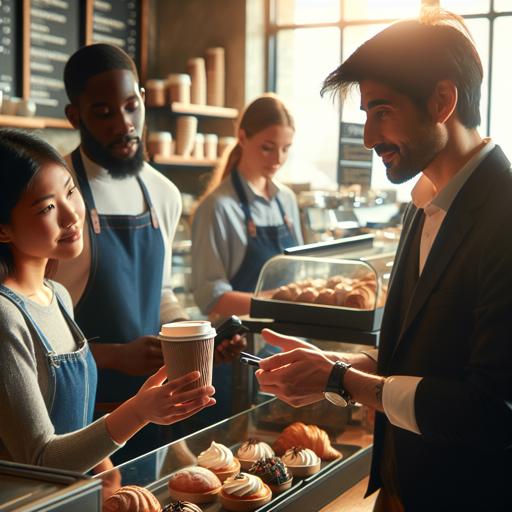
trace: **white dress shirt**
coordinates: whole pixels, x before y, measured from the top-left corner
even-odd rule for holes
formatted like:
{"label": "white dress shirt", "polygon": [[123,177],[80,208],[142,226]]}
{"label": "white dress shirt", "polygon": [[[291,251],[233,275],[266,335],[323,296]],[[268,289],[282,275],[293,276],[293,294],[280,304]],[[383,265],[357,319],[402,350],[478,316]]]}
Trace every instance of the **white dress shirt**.
{"label": "white dress shirt", "polygon": [[[486,138],[484,147],[477,153],[462,167],[442,190],[437,191],[433,183],[424,174],[418,181],[411,193],[412,201],[417,208],[424,208],[425,218],[421,235],[419,261],[419,274],[421,275],[436,237],[453,201],[468,179],[481,162],[494,147],[494,143]],[[389,421],[394,425],[413,432],[417,434],[421,434],[417,424],[414,404],[416,389],[422,378],[414,376],[391,376],[386,379],[383,389],[382,402],[384,411]]]}

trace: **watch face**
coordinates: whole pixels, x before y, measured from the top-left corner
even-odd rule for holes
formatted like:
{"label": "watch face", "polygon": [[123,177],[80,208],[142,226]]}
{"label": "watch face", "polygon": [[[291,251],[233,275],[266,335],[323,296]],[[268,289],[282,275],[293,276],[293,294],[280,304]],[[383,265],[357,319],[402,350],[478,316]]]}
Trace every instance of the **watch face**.
{"label": "watch face", "polygon": [[324,392],[324,397],[329,401],[335,405],[341,407],[346,407],[348,404],[346,400],[340,395],[338,393],[332,392]]}

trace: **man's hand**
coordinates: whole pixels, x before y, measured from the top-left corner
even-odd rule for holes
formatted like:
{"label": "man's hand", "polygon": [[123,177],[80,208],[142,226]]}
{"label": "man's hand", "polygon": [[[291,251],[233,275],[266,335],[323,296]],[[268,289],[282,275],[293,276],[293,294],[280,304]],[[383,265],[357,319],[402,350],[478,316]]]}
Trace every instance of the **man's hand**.
{"label": "man's hand", "polygon": [[330,373],[334,363],[317,349],[297,348],[260,360],[260,368],[255,372],[262,391],[273,394],[285,402],[295,407],[307,405],[324,399],[323,393]]}
{"label": "man's hand", "polygon": [[240,352],[246,348],[247,344],[245,337],[246,336],[236,335],[230,339],[226,339],[221,342],[216,348],[214,354],[214,363],[218,364],[230,362],[239,356]]}
{"label": "man's hand", "polygon": [[276,332],[270,329],[263,329],[261,334],[266,343],[281,348],[283,352],[287,352],[299,348],[310,349],[316,351],[321,351],[316,346],[307,342],[303,341],[298,338],[290,336],[283,335]]}
{"label": "man's hand", "polygon": [[110,344],[96,343],[92,342],[90,346],[96,361],[99,368],[112,369],[133,376],[149,375],[155,372],[164,364],[160,341],[156,336],[141,336],[130,342],[125,344]]}

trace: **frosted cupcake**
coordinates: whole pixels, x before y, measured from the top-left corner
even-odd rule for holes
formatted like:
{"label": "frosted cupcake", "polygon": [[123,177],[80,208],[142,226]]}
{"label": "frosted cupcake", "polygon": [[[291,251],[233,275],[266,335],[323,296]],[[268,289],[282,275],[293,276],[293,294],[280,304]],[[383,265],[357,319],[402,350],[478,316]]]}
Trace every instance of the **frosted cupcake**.
{"label": "frosted cupcake", "polygon": [[230,449],[223,445],[213,441],[208,449],[200,453],[197,459],[198,465],[211,471],[216,474],[219,479],[223,482],[227,478],[236,474],[240,471],[240,462],[233,455]]}
{"label": "frosted cupcake", "polygon": [[248,470],[252,465],[256,461],[263,458],[269,458],[275,455],[273,450],[267,443],[259,441],[255,439],[249,439],[241,444],[241,445],[237,452],[237,456],[243,470]]}
{"label": "frosted cupcake", "polygon": [[271,457],[256,461],[249,470],[249,473],[259,477],[263,482],[269,486],[273,494],[277,494],[290,488],[292,483],[292,477],[286,466],[279,457]]}
{"label": "frosted cupcake", "polygon": [[272,497],[272,493],[270,489],[259,477],[245,473],[240,473],[225,480],[219,495],[222,506],[228,511],[241,512],[246,512],[254,510],[262,506],[270,501]]}
{"label": "frosted cupcake", "polygon": [[294,447],[288,449],[282,457],[282,461],[286,464],[293,476],[300,477],[308,476],[316,473],[320,470],[321,464],[321,460],[310,448]]}

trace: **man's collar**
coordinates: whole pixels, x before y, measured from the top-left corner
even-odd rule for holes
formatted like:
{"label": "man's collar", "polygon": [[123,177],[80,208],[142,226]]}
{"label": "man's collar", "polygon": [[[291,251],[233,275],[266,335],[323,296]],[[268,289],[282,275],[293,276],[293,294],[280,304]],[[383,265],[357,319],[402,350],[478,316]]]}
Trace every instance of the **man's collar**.
{"label": "man's collar", "polygon": [[423,174],[411,192],[412,201],[417,208],[424,208],[426,215],[432,215],[440,210],[447,211],[458,193],[471,175],[482,161],[495,146],[494,142],[490,138],[485,138],[483,147],[459,170],[442,190],[438,192],[436,188],[429,178]]}

